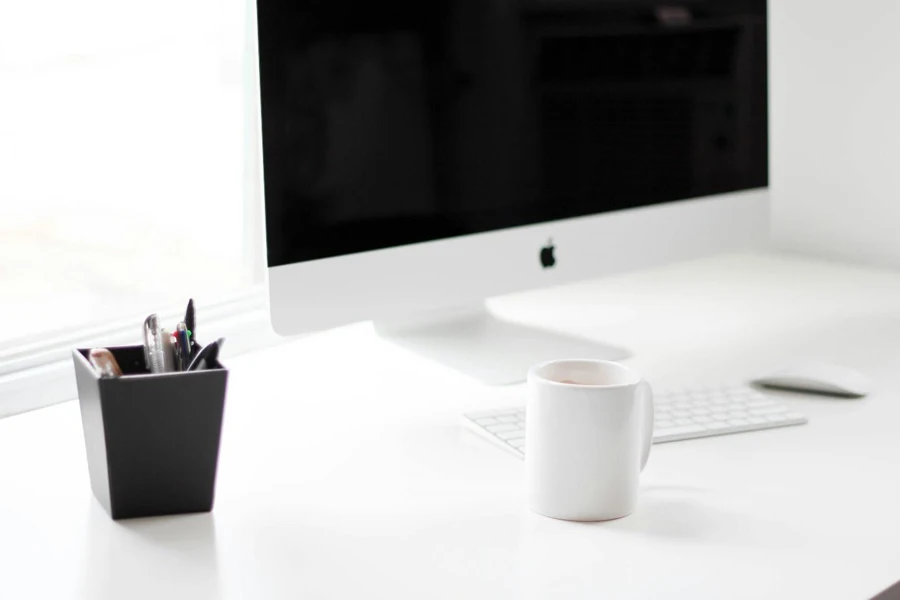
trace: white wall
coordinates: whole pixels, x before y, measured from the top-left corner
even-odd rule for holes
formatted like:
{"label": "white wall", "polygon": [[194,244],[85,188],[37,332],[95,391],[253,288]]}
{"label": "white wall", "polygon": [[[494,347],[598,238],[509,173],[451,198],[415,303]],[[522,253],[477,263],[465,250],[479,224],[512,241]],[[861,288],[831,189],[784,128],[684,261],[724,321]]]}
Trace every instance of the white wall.
{"label": "white wall", "polygon": [[773,237],[778,247],[814,254],[900,267],[900,0],[769,0],[771,174]]}

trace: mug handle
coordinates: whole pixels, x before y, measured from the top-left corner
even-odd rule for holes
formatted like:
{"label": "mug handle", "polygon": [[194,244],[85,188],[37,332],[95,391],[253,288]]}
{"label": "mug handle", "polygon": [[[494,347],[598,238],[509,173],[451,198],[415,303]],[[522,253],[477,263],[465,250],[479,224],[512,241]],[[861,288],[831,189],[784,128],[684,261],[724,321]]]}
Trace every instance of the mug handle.
{"label": "mug handle", "polygon": [[648,460],[653,440],[654,418],[654,405],[652,388],[646,381],[642,380],[638,385],[636,391],[639,397],[638,399],[643,405],[644,420],[642,429],[643,439],[643,445],[641,461],[641,472],[644,468]]}

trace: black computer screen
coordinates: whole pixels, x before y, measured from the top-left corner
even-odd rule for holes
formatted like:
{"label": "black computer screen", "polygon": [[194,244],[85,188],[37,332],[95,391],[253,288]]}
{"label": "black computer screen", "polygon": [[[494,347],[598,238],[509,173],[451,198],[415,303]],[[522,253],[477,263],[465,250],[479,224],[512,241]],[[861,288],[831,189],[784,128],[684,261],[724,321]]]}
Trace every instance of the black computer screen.
{"label": "black computer screen", "polygon": [[357,0],[258,0],[258,21],[264,180],[269,265],[273,266],[753,188],[767,186],[766,0],[688,0],[660,3],[637,0]]}

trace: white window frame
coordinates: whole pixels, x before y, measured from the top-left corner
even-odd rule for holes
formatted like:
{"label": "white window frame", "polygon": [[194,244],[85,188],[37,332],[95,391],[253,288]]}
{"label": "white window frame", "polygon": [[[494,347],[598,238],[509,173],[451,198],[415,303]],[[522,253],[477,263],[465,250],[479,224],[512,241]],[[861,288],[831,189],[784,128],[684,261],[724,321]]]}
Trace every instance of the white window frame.
{"label": "white window frame", "polygon": [[[227,340],[226,357],[284,341],[271,330],[266,292],[266,272],[262,182],[255,5],[247,1],[244,62],[243,68],[245,96],[244,124],[245,140],[256,140],[247,144],[244,168],[244,215],[245,267],[256,283],[243,293],[226,298],[211,306],[198,308],[198,328],[201,341],[221,337]],[[75,399],[77,395],[72,357],[73,348],[140,344],[140,325],[146,315],[135,315],[132,319],[66,331],[46,332],[49,336],[28,344],[0,350],[0,418]],[[159,313],[163,321],[176,321],[181,315],[181,307],[169,307]]]}
{"label": "white window frame", "polygon": [[[54,337],[0,354],[0,418],[51,405],[77,398],[72,356],[72,349],[82,347],[130,345],[140,343],[140,325],[142,321],[141,317],[103,326],[60,333]],[[237,297],[198,311],[198,326],[201,342],[205,336],[226,338],[225,356],[230,356],[275,343],[280,339],[271,331],[264,289],[256,288],[246,295]],[[181,315],[176,311],[159,313],[163,321],[176,321]]]}

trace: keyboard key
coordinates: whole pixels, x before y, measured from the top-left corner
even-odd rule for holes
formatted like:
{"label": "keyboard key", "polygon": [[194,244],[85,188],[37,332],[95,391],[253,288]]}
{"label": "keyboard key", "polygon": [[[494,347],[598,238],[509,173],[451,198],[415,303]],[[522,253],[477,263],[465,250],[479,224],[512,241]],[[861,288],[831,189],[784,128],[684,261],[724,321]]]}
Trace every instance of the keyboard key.
{"label": "keyboard key", "polygon": [[690,416],[690,412],[686,410],[675,410],[671,411],[672,416],[677,417],[686,417]]}
{"label": "keyboard key", "polygon": [[771,400],[763,398],[761,399],[754,399],[750,400],[745,404],[750,408],[757,408],[771,406],[776,403]]}
{"label": "keyboard key", "polygon": [[656,419],[654,423],[654,429],[662,428],[666,428],[674,426],[676,424],[672,421],[667,419],[662,420]]}
{"label": "keyboard key", "polygon": [[497,433],[516,430],[519,428],[512,424],[497,424],[495,425],[489,425],[484,428],[489,431],[496,434]]}
{"label": "keyboard key", "polygon": [[493,425],[499,423],[496,419],[492,417],[482,417],[484,418],[475,419],[475,423],[481,426]]}
{"label": "keyboard key", "polygon": [[690,425],[686,426],[683,426],[661,429],[654,431],[654,437],[658,437],[662,438],[665,437],[681,435],[704,432],[706,428],[699,425]]}
{"label": "keyboard key", "polygon": [[796,412],[788,412],[784,415],[786,419],[792,419],[790,420],[799,419],[805,419],[804,415],[801,414]]}
{"label": "keyboard key", "polygon": [[501,415],[497,417],[497,421],[504,423],[515,423],[518,419],[515,414],[511,414],[507,415]]}
{"label": "keyboard key", "polygon": [[693,417],[693,421],[697,423],[704,424],[711,422],[714,422],[712,418],[708,415],[696,415]]}
{"label": "keyboard key", "polygon": [[674,421],[675,425],[680,426],[690,425],[694,423],[693,422],[690,418],[678,418],[674,419]]}
{"label": "keyboard key", "polygon": [[750,416],[746,419],[752,424],[756,424],[765,423],[768,421],[765,417],[758,416]]}
{"label": "keyboard key", "polygon": [[745,426],[750,424],[748,420],[744,419],[737,418],[733,418],[726,421],[728,425],[737,427],[738,426]]}
{"label": "keyboard key", "polygon": [[690,411],[691,414],[696,416],[699,415],[708,415],[710,414],[710,410],[706,408],[702,407],[695,407],[697,408],[692,408]]}
{"label": "keyboard key", "polygon": [[777,413],[775,414],[770,414],[765,416],[769,422],[780,422],[788,420],[787,413]]}
{"label": "keyboard key", "polygon": [[509,440],[517,438],[524,438],[525,434],[525,430],[519,429],[518,430],[514,430],[502,432],[496,434],[499,439]]}
{"label": "keyboard key", "polygon": [[729,414],[731,418],[735,418],[746,419],[751,415],[749,413],[743,410],[732,410]]}
{"label": "keyboard key", "polygon": [[773,406],[757,408],[749,409],[748,413],[755,415],[765,415],[777,413],[786,412],[787,408],[784,406],[775,404]]}

